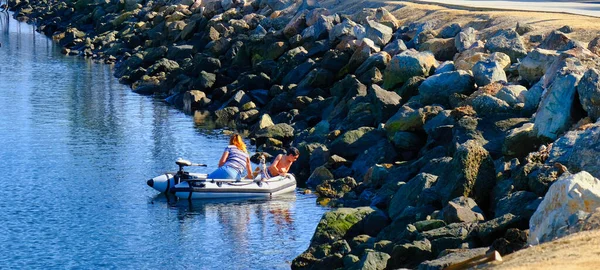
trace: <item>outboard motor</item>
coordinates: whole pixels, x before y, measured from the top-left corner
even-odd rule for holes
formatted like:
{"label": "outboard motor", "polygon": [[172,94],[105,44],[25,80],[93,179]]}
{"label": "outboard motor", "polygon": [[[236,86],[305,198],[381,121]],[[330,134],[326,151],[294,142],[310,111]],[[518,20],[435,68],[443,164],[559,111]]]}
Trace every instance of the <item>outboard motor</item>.
{"label": "outboard motor", "polygon": [[148,186],[152,187],[160,192],[167,192],[173,187],[181,182],[181,181],[189,178],[189,172],[184,171],[184,167],[189,166],[199,166],[206,167],[206,164],[196,164],[181,158],[175,161],[179,168],[175,174],[170,173],[166,173],[148,180],[147,183]]}

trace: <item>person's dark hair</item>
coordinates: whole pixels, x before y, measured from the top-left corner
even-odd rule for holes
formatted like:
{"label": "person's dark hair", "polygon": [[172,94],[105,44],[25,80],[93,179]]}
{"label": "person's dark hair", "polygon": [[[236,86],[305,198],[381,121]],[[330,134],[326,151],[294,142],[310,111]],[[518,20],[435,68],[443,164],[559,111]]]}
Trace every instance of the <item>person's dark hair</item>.
{"label": "person's dark hair", "polygon": [[287,156],[288,155],[299,156],[299,150],[297,148],[293,147],[289,147],[286,151]]}

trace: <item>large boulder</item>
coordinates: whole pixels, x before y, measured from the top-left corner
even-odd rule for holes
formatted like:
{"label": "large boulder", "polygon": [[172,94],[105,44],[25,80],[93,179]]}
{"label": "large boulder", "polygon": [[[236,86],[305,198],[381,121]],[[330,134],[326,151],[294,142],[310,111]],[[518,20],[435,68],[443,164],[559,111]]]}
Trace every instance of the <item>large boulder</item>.
{"label": "large boulder", "polygon": [[332,142],[330,146],[331,153],[339,155],[345,157],[353,158],[359,155],[372,146],[374,142],[381,140],[385,138],[385,134],[380,131],[370,127],[362,127],[355,130],[348,131],[341,135]]}
{"label": "large boulder", "polygon": [[540,202],[537,195],[533,192],[521,191],[517,191],[499,200],[496,206],[495,213],[495,217],[497,218],[510,213],[514,215],[529,219],[536,209]]}
{"label": "large boulder", "polygon": [[306,186],[313,188],[321,185],[325,182],[334,179],[334,175],[324,166],[320,166],[315,169],[310,176],[306,182]]}
{"label": "large boulder", "polygon": [[531,83],[535,83],[545,74],[547,70],[557,57],[559,54],[555,51],[536,48],[528,53],[526,57],[522,59],[518,69],[520,77],[526,80]]}
{"label": "large boulder", "polygon": [[361,223],[359,223],[370,214],[376,211],[370,207],[360,207],[358,208],[341,208],[331,211],[325,213],[318,224],[314,234],[311,240],[311,246],[327,243],[334,242],[338,240],[351,238],[358,235],[362,232]]}
{"label": "large boulder", "polygon": [[507,77],[502,66],[498,62],[489,60],[484,61],[480,61],[475,64],[472,69],[474,79],[478,86],[484,86],[494,82],[502,81],[507,82]]}
{"label": "large boulder", "polygon": [[365,252],[361,260],[352,267],[348,269],[355,270],[382,270],[386,269],[387,262],[390,258],[390,255],[386,253],[372,250],[368,249]]}
{"label": "large boulder", "polygon": [[600,55],[600,36],[598,36],[588,43],[588,47],[587,47],[589,50],[597,55]]}
{"label": "large boulder", "polygon": [[333,27],[329,32],[329,40],[333,42],[334,41],[339,40],[346,36],[352,37],[356,37],[356,35],[354,31],[354,27],[358,24],[349,19],[345,19],[345,20],[338,24],[334,26]]}
{"label": "large boulder", "polygon": [[600,116],[600,71],[594,68],[591,68],[584,74],[582,78],[577,87],[577,92],[579,95],[579,100],[583,108],[588,114],[592,121],[596,121]]}
{"label": "large boulder", "polygon": [[536,135],[534,131],[534,127],[533,123],[527,123],[522,126],[510,130],[507,134],[502,147],[502,153],[509,158],[512,157],[522,158],[526,156],[531,152],[534,152],[537,148],[539,143]]}
{"label": "large boulder", "polygon": [[541,101],[535,117],[535,128],[539,137],[543,137],[554,140],[569,128],[574,121],[571,116],[576,91],[576,87],[584,73],[584,69],[580,61],[573,57],[569,57],[549,69],[545,76],[545,80],[547,80],[549,85]]}
{"label": "large boulder", "polygon": [[597,157],[600,147],[597,143],[600,137],[600,124],[596,123],[583,129],[571,131],[567,132],[564,136],[555,141],[552,145],[547,161],[548,164],[560,163],[568,167],[571,172],[586,171],[596,177],[600,177],[600,161]]}
{"label": "large boulder", "polygon": [[489,195],[494,187],[496,182],[495,175],[495,168],[491,156],[477,140],[470,140],[458,146],[453,156],[451,167],[451,173],[444,176],[444,181],[440,181],[435,188],[441,196],[443,202],[462,196],[473,198],[479,205],[485,209],[489,204]]}
{"label": "large boulder", "polygon": [[525,57],[527,53],[527,49],[526,45],[519,34],[515,30],[509,29],[499,30],[495,35],[488,39],[485,45],[486,49],[492,52],[501,52],[506,54],[510,57],[512,62],[516,63],[518,59]]}
{"label": "large boulder", "polygon": [[373,106],[372,110],[376,121],[378,123],[385,121],[398,111],[400,105],[401,97],[397,93],[392,91],[388,91],[382,88],[375,84],[373,84],[369,89],[368,95]]}
{"label": "large boulder", "polygon": [[423,125],[430,119],[431,119],[444,109],[439,106],[427,106],[423,108],[414,109],[404,104],[392,117],[390,117],[385,124],[385,129],[388,135],[393,136],[396,132],[401,131],[423,131]]}
{"label": "large boulder", "polygon": [[266,127],[266,128],[258,130],[255,135],[257,141],[264,140],[271,138],[276,139],[282,141],[290,141],[294,136],[294,128],[289,125],[285,123],[280,123],[275,125]]}
{"label": "large boulder", "polygon": [[433,38],[419,45],[419,51],[431,51],[434,55],[436,59],[444,61],[453,59],[455,54],[458,53],[455,43],[455,38]]}
{"label": "large boulder", "polygon": [[549,241],[565,236],[569,233],[569,220],[581,210],[588,213],[594,212],[596,208],[600,207],[600,180],[585,172],[581,172],[573,175],[566,175],[562,177],[552,185],[539,206],[531,218],[530,223],[530,234],[528,240],[529,244],[537,244]]}
{"label": "large boulder", "polygon": [[374,41],[376,45],[383,47],[388,44],[392,37],[393,32],[392,28],[385,25],[372,20],[367,20],[366,37]]}
{"label": "large boulder", "polygon": [[472,107],[476,111],[478,115],[485,116],[500,114],[511,112],[510,111],[511,108],[509,104],[502,100],[488,94],[483,94],[476,97],[472,100]]}
{"label": "large boulder", "polygon": [[576,47],[577,43],[573,40],[563,33],[555,30],[550,33],[540,44],[537,48],[552,50],[561,51],[565,51]]}
{"label": "large boulder", "polygon": [[380,139],[377,141],[371,141],[371,144],[369,148],[361,152],[356,158],[351,167],[354,172],[354,176],[358,179],[363,179],[365,175],[371,167],[377,164],[388,163],[394,162],[397,155],[395,151],[394,147],[389,140],[385,139]]}
{"label": "large boulder", "polygon": [[489,250],[489,248],[485,247],[483,248],[455,250],[454,250],[446,255],[433,260],[424,261],[418,266],[417,270],[440,270],[449,268],[449,266],[461,263],[461,262],[466,261],[475,257],[482,256],[486,254]]}
{"label": "large boulder", "polygon": [[400,187],[393,197],[389,207],[389,214],[390,218],[394,219],[404,211],[406,207],[411,206],[415,206],[419,200],[421,192],[424,190],[434,186],[437,181],[437,176],[425,173],[421,173],[413,178],[405,184]]}
{"label": "large boulder", "polygon": [[433,73],[434,69],[438,64],[434,56],[431,52],[419,52],[412,50],[407,50],[391,58],[392,59],[386,68],[384,76],[384,88],[391,89],[396,86],[405,82],[410,78],[414,76],[428,76]]}
{"label": "large boulder", "polygon": [[477,41],[475,29],[471,27],[467,27],[460,32],[455,37],[455,46],[459,52],[463,52],[469,48]]}
{"label": "large boulder", "polygon": [[450,97],[455,94],[463,94],[468,95],[472,93],[475,86],[473,77],[466,71],[458,70],[460,71],[454,71],[433,75],[426,79],[419,87],[419,93],[421,97],[421,102],[424,104],[440,104],[444,106],[448,106]]}
{"label": "large boulder", "polygon": [[461,196],[450,201],[442,210],[444,221],[448,224],[452,223],[473,222],[483,221],[484,219],[483,212],[476,203],[473,199],[466,197]]}

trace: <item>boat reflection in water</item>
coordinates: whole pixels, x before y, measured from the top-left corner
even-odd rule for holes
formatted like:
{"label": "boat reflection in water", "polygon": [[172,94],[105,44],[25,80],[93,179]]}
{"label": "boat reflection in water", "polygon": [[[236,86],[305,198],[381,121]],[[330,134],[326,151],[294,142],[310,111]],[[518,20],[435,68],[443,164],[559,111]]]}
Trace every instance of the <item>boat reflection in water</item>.
{"label": "boat reflection in water", "polygon": [[[306,203],[314,204],[315,197],[302,194],[290,193],[267,199],[230,199],[208,200],[176,200],[174,196],[156,195],[154,203],[166,203],[170,209],[176,211],[179,222],[178,236],[185,246],[197,244],[203,245],[201,254],[193,261],[201,260],[213,265],[215,261],[221,261],[226,269],[246,269],[255,265],[269,266],[274,269],[289,269],[289,263],[306,248],[307,243],[301,243],[302,236],[306,234],[312,235],[320,217],[320,212],[315,218],[317,222],[299,219],[298,211],[302,211],[302,205]],[[309,221],[314,224],[308,231],[304,229]],[[272,260],[273,256],[282,260]]]}

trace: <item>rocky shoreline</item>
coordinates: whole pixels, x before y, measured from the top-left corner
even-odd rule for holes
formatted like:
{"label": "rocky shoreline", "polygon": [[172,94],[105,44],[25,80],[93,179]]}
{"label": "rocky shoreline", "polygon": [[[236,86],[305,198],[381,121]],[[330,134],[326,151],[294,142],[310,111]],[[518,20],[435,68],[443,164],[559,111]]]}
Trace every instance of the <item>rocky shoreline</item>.
{"label": "rocky shoreline", "polygon": [[155,95],[188,112],[206,110],[214,114],[219,125],[248,130],[258,150],[275,155],[291,144],[301,149],[301,156],[292,169],[326,203],[339,208],[324,215],[307,250],[292,262],[293,269],[389,269],[404,268],[439,269],[484,253],[491,248],[505,255],[532,244],[545,242],[582,229],[594,229],[595,208],[600,206],[600,174],[597,141],[600,131],[600,86],[599,82],[600,42],[598,38],[585,44],[571,38],[569,25],[523,38],[535,27],[516,21],[514,27],[485,32],[481,24],[466,25],[404,22],[384,8],[361,9],[352,14],[334,13],[312,0],[208,0],[146,1],[121,0],[35,1],[9,0],[9,6],[17,19],[37,24],[38,30],[58,41],[65,54],[88,57],[115,64],[115,76],[138,93]]}

